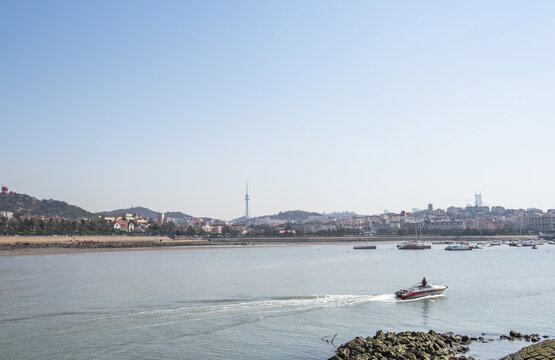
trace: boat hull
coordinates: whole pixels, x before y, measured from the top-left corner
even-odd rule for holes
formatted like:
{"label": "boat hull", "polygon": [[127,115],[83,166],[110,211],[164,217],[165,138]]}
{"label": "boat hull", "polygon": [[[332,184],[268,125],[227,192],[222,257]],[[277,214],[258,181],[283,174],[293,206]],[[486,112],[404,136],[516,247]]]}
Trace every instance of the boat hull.
{"label": "boat hull", "polygon": [[431,246],[429,245],[409,245],[405,246],[402,246],[397,249],[401,250],[420,250],[431,249]]}
{"label": "boat hull", "polygon": [[376,246],[374,245],[361,245],[357,246],[353,246],[353,249],[362,250],[367,250],[376,249]]}
{"label": "boat hull", "polygon": [[471,246],[449,246],[445,248],[445,250],[450,251],[469,251],[473,249],[473,247]]}
{"label": "boat hull", "polygon": [[406,300],[424,297],[426,296],[443,294],[442,293],[449,287],[445,286],[434,285],[429,288],[423,287],[425,288],[417,289],[412,288],[408,290],[403,289],[396,292],[395,295],[397,299],[402,300]]}

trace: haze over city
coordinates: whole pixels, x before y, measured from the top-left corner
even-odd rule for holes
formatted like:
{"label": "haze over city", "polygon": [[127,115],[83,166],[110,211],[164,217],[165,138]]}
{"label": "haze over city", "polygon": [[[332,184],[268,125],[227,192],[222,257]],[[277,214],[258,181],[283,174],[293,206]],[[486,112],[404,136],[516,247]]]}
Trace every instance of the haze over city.
{"label": "haze over city", "polygon": [[484,204],[518,208],[536,207],[546,209],[555,207],[553,154],[555,73],[554,2],[540,1],[534,3],[505,1],[451,3],[305,2],[169,2],[110,1],[4,3],[0,15],[0,113],[4,154],[0,182],[21,193],[67,201],[93,212],[141,205],[159,211],[182,211],[193,215],[229,219],[244,215],[245,184],[249,183],[251,217],[292,209],[323,212],[347,210],[367,214],[425,208],[428,202],[439,208],[472,204],[475,190],[483,194]]}

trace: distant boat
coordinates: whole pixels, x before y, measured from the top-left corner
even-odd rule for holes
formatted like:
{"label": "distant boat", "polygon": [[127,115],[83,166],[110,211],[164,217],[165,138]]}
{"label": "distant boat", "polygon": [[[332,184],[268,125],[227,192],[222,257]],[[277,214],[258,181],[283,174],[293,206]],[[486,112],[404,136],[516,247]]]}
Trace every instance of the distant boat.
{"label": "distant boat", "polygon": [[359,245],[353,246],[353,249],[364,250],[376,249],[376,246],[374,245],[370,245],[369,240],[369,235],[367,232],[367,244],[365,245]]}
{"label": "distant boat", "polygon": [[535,243],[532,247],[532,249],[538,249],[538,247]]}
{"label": "distant boat", "polygon": [[428,245],[424,243],[418,242],[408,242],[398,245],[398,249],[401,250],[418,250],[431,249],[431,245]]}
{"label": "distant boat", "polygon": [[471,246],[454,244],[446,247],[445,250],[452,251],[464,251],[471,250],[474,248]]}
{"label": "distant boat", "polygon": [[374,245],[356,245],[358,246],[353,246],[353,249],[365,250],[366,249],[376,249],[376,246]]}
{"label": "distant boat", "polygon": [[542,238],[546,240],[555,240],[555,233],[551,233],[545,234],[540,232],[539,235],[540,238]]}
{"label": "distant boat", "polygon": [[[416,236],[414,241],[405,242],[397,245],[398,250],[418,250],[431,249],[431,245],[428,245],[421,241],[419,241],[418,230],[415,226],[415,234]],[[422,239],[422,235],[420,233],[420,240]]]}

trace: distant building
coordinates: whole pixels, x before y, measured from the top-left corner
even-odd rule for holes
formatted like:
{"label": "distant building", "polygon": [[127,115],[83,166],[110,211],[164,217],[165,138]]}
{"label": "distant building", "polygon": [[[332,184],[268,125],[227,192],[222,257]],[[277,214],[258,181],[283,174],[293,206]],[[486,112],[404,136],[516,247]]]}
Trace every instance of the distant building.
{"label": "distant building", "polygon": [[311,223],[322,223],[327,222],[329,221],[329,217],[326,215],[308,215],[306,222]]}
{"label": "distant building", "polygon": [[490,212],[490,208],[487,206],[479,206],[478,208],[478,212],[480,213],[489,214]]}
{"label": "distant building", "polygon": [[292,236],[296,235],[296,230],[289,229],[291,230],[285,229],[280,229],[279,231],[279,235],[282,236]]}
{"label": "distant building", "polygon": [[446,212],[451,215],[458,215],[462,213],[463,209],[459,207],[456,207],[452,206],[448,208],[447,208]]}
{"label": "distant building", "polygon": [[505,212],[505,208],[502,206],[492,206],[491,208],[491,212],[494,214],[501,214]]}
{"label": "distant building", "polygon": [[286,222],[277,218],[272,218],[268,216],[266,217],[256,218],[251,222],[255,225],[263,225],[282,224]]}
{"label": "distant building", "polygon": [[461,230],[465,228],[464,222],[456,220],[455,221],[445,219],[447,220],[428,221],[428,220],[424,221],[423,226],[424,224],[424,229],[431,230]]}
{"label": "distant building", "polygon": [[245,223],[235,223],[231,225],[231,230],[235,232],[237,232],[241,234],[245,234],[247,232],[247,228]]}
{"label": "distant building", "polygon": [[0,215],[1,218],[5,218],[9,219],[13,218],[13,212],[6,211],[2,211],[1,210]]}
{"label": "distant building", "polygon": [[482,202],[482,197],[481,193],[475,193],[475,206],[480,207],[483,205]]}
{"label": "distant building", "polygon": [[433,211],[433,204],[431,203],[429,203],[427,207],[428,212],[429,211]]}
{"label": "distant building", "polygon": [[214,223],[212,224],[210,233],[214,234],[218,234],[221,235],[225,226],[225,223],[219,222],[218,223]]}
{"label": "distant building", "polygon": [[163,213],[159,213],[158,216],[158,223],[161,225],[165,223],[165,214]]}
{"label": "distant building", "polygon": [[337,230],[337,226],[333,224],[326,224],[321,223],[317,224],[310,224],[304,225],[303,231],[306,233],[316,233],[322,231],[333,231]]}
{"label": "distant building", "polygon": [[527,215],[522,218],[523,227],[530,230],[545,231],[555,231],[555,213],[549,213],[545,214],[537,213],[535,214]]}
{"label": "distant building", "polygon": [[468,205],[466,205],[465,210],[466,211],[472,214],[476,214],[476,206]]}
{"label": "distant building", "polygon": [[129,232],[134,230],[134,225],[123,220],[118,220],[114,223],[113,228],[116,230],[125,231]]}

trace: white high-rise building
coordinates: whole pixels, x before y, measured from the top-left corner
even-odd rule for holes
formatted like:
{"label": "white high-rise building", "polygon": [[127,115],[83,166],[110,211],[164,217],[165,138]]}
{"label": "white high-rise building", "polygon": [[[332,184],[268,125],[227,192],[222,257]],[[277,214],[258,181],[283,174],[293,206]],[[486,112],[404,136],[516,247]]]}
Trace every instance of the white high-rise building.
{"label": "white high-rise building", "polygon": [[481,193],[475,193],[475,206],[480,207],[484,206],[483,205],[482,202]]}

